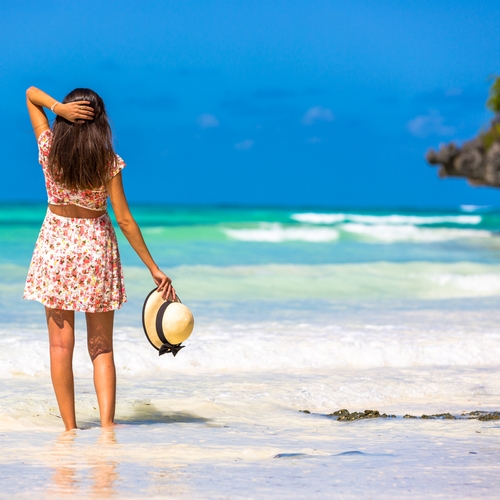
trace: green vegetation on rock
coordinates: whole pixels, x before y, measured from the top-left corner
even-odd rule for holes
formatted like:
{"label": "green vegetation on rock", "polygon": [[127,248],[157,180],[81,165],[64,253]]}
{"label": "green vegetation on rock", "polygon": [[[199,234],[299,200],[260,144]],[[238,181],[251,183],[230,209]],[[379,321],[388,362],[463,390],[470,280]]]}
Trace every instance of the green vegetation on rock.
{"label": "green vegetation on rock", "polygon": [[495,80],[490,89],[490,94],[489,98],[487,102],[487,106],[492,112],[496,114],[500,114],[500,77],[496,77]]}
{"label": "green vegetation on rock", "polygon": [[484,149],[487,151],[492,147],[495,142],[500,141],[500,123],[495,123],[497,124],[492,124],[491,128],[487,131],[480,135],[483,141]]}
{"label": "green vegetation on rock", "polygon": [[[489,129],[481,134],[480,136],[482,140],[484,148],[487,152],[492,147],[495,142],[500,142],[500,124],[495,120],[493,120]],[[500,77],[496,77],[490,89],[489,99],[486,104],[487,108],[491,110],[496,116],[500,115]]]}

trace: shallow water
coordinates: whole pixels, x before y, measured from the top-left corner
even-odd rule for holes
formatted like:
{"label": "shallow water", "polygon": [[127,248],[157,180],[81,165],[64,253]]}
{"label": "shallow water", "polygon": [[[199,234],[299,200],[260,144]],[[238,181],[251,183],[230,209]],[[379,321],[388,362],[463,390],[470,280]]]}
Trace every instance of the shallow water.
{"label": "shallow water", "polygon": [[[67,498],[78,497],[161,498],[336,497],[495,497],[499,485],[500,421],[403,419],[404,415],[500,410],[500,382],[497,376],[500,347],[500,260],[496,233],[500,228],[500,215],[491,210],[435,212],[388,210],[375,212],[338,210],[322,211],[299,210],[138,207],[135,211],[155,257],[173,279],[179,293],[195,314],[196,330],[176,358],[158,355],[145,340],[140,321],[141,302],[153,285],[147,273],[121,239],[129,301],[116,316],[115,350],[118,378],[117,428],[101,431],[85,342],[83,314],[78,316],[75,363],[79,431],[64,434],[49,379],[48,346],[41,305],[20,300],[29,259],[44,211],[42,206],[20,206],[8,213],[0,209],[0,439],[1,498]],[[376,409],[398,418],[340,422],[327,415],[341,408],[357,411]]]}

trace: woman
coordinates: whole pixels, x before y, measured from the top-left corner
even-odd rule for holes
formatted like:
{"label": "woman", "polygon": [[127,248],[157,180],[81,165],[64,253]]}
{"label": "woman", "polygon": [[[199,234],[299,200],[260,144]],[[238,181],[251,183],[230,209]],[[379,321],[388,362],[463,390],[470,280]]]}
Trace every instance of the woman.
{"label": "woman", "polygon": [[[76,428],[74,385],[72,362],[74,343],[74,310],[86,313],[88,350],[93,364],[94,380],[102,427],[114,424],[116,380],[112,341],[114,312],[126,301],[122,270],[116,238],[106,207],[108,195],[119,226],[128,241],[150,271],[153,279],[164,299],[176,296],[171,280],[158,268],[148,250],[138,226],[130,212],[123,188],[121,171],[126,164],[113,150],[111,129],[102,99],[90,89],[75,89],[60,102],[35,87],[27,89],[27,106],[39,149],[39,159],[44,172],[49,205],[32,258],[23,297],[41,302],[45,307],[50,346],[51,377],[62,419],[67,430]],[[48,108],[57,115],[51,131],[44,108]]]}

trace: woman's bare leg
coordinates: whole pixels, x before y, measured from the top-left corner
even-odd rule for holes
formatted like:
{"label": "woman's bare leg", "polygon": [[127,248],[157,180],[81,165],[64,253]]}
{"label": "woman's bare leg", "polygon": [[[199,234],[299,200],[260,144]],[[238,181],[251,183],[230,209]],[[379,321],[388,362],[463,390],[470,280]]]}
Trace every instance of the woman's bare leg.
{"label": "woman's bare leg", "polygon": [[94,384],[97,396],[99,406],[101,425],[105,427],[113,425],[114,421],[116,390],[116,375],[113,354],[113,329],[114,311],[102,313],[86,313],[88,350],[94,367]]}
{"label": "woman's bare leg", "polygon": [[74,311],[70,311],[57,309],[52,309],[45,307],[49,335],[51,378],[62,419],[66,430],[76,429],[74,382],[72,364],[74,345]]}

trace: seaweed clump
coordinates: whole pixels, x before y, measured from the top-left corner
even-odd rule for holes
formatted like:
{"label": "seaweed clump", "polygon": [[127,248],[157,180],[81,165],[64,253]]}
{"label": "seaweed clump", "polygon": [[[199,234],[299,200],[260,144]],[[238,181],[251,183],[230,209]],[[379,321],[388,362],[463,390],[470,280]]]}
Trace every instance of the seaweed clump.
{"label": "seaweed clump", "polygon": [[365,419],[382,418],[396,418],[395,415],[380,414],[380,412],[376,410],[364,410],[364,412],[354,412],[350,413],[347,409],[342,409],[332,413],[326,416],[333,417],[337,417],[336,420],[339,421],[349,421]]}
{"label": "seaweed clump", "polygon": [[[406,414],[402,417],[404,419],[440,420],[470,420],[475,419],[481,421],[487,421],[500,420],[500,411],[495,411],[489,412],[476,410],[456,416],[448,412],[444,413],[417,416]],[[400,418],[396,415],[392,414],[381,413],[377,410],[366,410],[358,412],[350,412],[346,409],[341,409],[322,416],[331,417],[335,417],[335,420],[340,421],[353,421],[366,419],[389,418]],[[307,414],[311,414],[310,410],[300,410],[300,412]]]}
{"label": "seaweed clump", "polygon": [[476,419],[482,421],[500,420],[500,412],[498,411],[491,412],[477,411],[467,413],[463,413],[462,416],[468,419]]}

